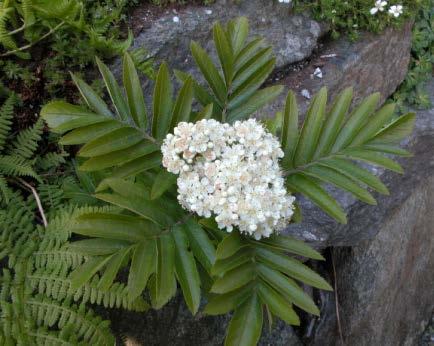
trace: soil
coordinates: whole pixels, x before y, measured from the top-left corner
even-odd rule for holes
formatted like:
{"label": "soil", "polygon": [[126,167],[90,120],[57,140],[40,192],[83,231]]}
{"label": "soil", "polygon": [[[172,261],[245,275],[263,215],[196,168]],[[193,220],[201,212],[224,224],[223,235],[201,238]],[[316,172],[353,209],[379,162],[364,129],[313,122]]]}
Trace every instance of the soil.
{"label": "soil", "polygon": [[133,32],[134,36],[137,36],[139,33],[148,28],[158,19],[167,14],[172,13],[175,15],[179,12],[187,8],[200,7],[206,6],[200,1],[191,1],[191,0],[183,4],[171,4],[164,6],[158,6],[150,3],[140,4],[140,6],[134,7],[131,9],[130,16],[129,20],[128,20],[130,28]]}

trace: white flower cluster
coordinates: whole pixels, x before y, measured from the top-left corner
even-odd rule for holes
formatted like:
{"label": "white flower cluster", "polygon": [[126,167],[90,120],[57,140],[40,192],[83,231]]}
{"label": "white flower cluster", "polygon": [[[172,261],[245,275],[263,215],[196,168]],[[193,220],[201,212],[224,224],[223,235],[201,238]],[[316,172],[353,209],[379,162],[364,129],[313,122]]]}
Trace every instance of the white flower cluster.
{"label": "white flower cluster", "polygon": [[194,124],[183,122],[174,129],[174,134],[168,134],[162,146],[163,164],[170,173],[178,174],[178,200],[184,208],[206,218],[214,216],[219,227],[231,232],[235,226],[242,232],[252,235],[257,239],[270,236],[272,232],[283,229],[292,216],[294,197],[287,194],[279,166],[278,160],[284,156],[277,139],[265,130],[263,126],[255,120],[251,119],[246,121],[237,121],[233,126],[213,120],[201,120]]}
{"label": "white flower cluster", "polygon": [[[388,2],[383,0],[376,0],[373,8],[370,9],[371,16],[372,15],[374,15],[379,12],[383,12],[388,4]],[[391,5],[388,11],[390,15],[392,15],[397,18],[398,17],[403,13],[403,6],[401,5]]]}

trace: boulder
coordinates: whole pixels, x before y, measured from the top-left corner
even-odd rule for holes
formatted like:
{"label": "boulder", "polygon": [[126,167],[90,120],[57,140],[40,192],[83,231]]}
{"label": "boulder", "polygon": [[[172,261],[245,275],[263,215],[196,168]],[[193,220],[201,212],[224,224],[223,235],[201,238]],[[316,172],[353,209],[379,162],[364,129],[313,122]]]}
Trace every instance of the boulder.
{"label": "boulder", "polygon": [[[190,52],[190,42],[195,39],[215,57],[212,40],[212,24],[217,21],[224,23],[238,16],[244,16],[249,19],[250,35],[264,37],[267,43],[273,46],[277,60],[275,67],[279,68],[289,64],[309,57],[317,45],[318,40],[327,30],[327,26],[314,21],[305,14],[295,15],[289,15],[290,7],[286,4],[280,4],[276,1],[263,0],[236,1],[232,0],[216,0],[213,4],[205,7],[201,6],[186,6],[177,11],[166,11],[157,19],[153,21],[142,30],[134,40],[133,47],[145,47],[158,63],[165,59],[172,68],[180,69],[186,72],[194,73],[195,69]],[[132,20],[137,23],[138,18]],[[175,17],[180,21],[174,21]]]}

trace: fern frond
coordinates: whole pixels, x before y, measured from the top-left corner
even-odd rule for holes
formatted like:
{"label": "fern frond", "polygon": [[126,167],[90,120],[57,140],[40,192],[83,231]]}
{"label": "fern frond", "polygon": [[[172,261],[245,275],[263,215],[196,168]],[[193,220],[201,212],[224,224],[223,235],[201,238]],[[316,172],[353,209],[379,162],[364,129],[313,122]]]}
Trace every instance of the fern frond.
{"label": "fern frond", "polygon": [[13,7],[3,7],[3,4],[1,4],[0,11],[0,44],[7,50],[13,50],[17,49],[17,46],[15,42],[11,36],[10,37],[9,32],[7,29],[7,25],[11,15],[12,15],[14,11]]}
{"label": "fern frond", "polygon": [[49,152],[46,154],[37,158],[35,165],[38,169],[45,171],[59,167],[62,164],[66,162],[64,158],[68,156],[68,154],[62,150],[60,153],[54,152]]}
{"label": "fern frond", "polygon": [[32,25],[36,20],[36,19],[33,8],[33,0],[22,0],[21,3],[21,10],[24,23],[23,24],[27,27]]}
{"label": "fern frond", "polygon": [[55,212],[62,207],[62,205],[64,198],[64,194],[61,186],[54,184],[49,184],[43,183],[38,185],[38,192],[41,199],[41,203],[46,207],[46,209],[50,211],[50,213]]}
{"label": "fern frond", "polygon": [[7,182],[6,178],[2,175],[0,173],[0,203],[5,202],[5,203],[9,203],[11,191],[7,183]]}
{"label": "fern frond", "polygon": [[6,140],[11,130],[12,119],[13,115],[13,109],[15,102],[15,96],[12,95],[6,100],[0,109],[0,152],[3,151]]}
{"label": "fern frond", "polygon": [[75,0],[58,0],[54,2],[50,0],[37,0],[39,1],[34,1],[33,6],[34,10],[37,11],[39,16],[49,19],[54,19],[66,21],[71,22],[75,20],[80,13],[82,5],[79,1]]}
{"label": "fern frond", "polygon": [[27,129],[20,131],[17,136],[11,144],[8,151],[11,156],[17,156],[25,159],[29,159],[35,155],[35,152],[38,146],[38,143],[41,138],[42,131],[43,127],[43,122],[40,118],[33,126]]}
{"label": "fern frond", "polygon": [[54,326],[61,330],[70,325],[74,332],[78,340],[83,340],[86,344],[99,345],[110,345],[114,344],[114,339],[109,330],[109,322],[103,320],[95,315],[92,310],[86,310],[84,304],[77,306],[66,301],[61,303],[52,299],[40,295],[26,300],[26,308],[30,310],[29,314],[35,318],[35,322],[38,326],[50,328]]}
{"label": "fern frond", "polygon": [[71,281],[67,276],[67,271],[61,266],[53,270],[48,270],[44,269],[38,270],[28,276],[32,288],[39,293],[57,300],[62,300],[69,298],[84,303],[88,303],[102,305],[107,308],[122,308],[133,311],[145,311],[150,307],[140,296],[132,300],[129,296],[127,287],[120,283],[116,283],[107,290],[98,289],[99,277],[94,277],[90,282],[85,284],[80,288],[76,290],[71,288]]}
{"label": "fern frond", "polygon": [[19,156],[5,155],[0,157],[0,172],[5,175],[14,176],[25,176],[32,177],[39,180],[39,177],[32,167],[32,162],[26,159]]}

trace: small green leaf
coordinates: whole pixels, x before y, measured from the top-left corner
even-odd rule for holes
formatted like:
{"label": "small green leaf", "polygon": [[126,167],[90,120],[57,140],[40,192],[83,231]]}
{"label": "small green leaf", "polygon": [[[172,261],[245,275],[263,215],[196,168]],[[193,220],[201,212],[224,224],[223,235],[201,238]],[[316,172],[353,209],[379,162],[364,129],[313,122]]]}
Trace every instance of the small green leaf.
{"label": "small green leaf", "polygon": [[285,106],[283,122],[281,137],[282,148],[285,154],[284,161],[284,166],[289,168],[293,168],[293,160],[299,136],[298,129],[298,109],[297,102],[295,94],[291,91],[289,91],[286,101]]}
{"label": "small green leaf", "polygon": [[59,141],[60,144],[65,145],[70,145],[83,144],[89,142],[124,126],[123,124],[117,121],[113,120],[109,120],[95,124],[75,129],[63,136]]}
{"label": "small green leaf", "polygon": [[320,289],[332,291],[332,287],[319,275],[311,269],[305,265],[295,259],[277,252],[262,247],[256,249],[256,253],[261,262],[269,266],[274,269],[282,272],[290,276],[311,286],[316,287]]}
{"label": "small green leaf", "polygon": [[93,257],[77,268],[70,274],[69,279],[71,280],[71,284],[70,288],[75,291],[79,289],[87,282],[111,259],[113,255],[112,256],[102,257],[104,256]]}
{"label": "small green leaf", "polygon": [[143,241],[137,244],[134,250],[132,258],[131,266],[129,271],[128,282],[128,289],[130,298],[134,299],[140,295],[145,288],[149,278],[151,274],[155,271],[156,261],[156,244],[155,240],[146,240],[148,241]]}
{"label": "small green leaf", "polygon": [[92,113],[81,107],[73,105],[63,101],[53,101],[44,106],[41,111],[41,116],[48,124],[48,125],[53,132],[61,134],[73,129],[103,122],[110,120],[106,117],[98,114]]}
{"label": "small green leaf", "polygon": [[356,183],[355,183],[353,179],[347,176],[332,168],[324,166],[318,165],[314,165],[306,168],[303,172],[305,174],[312,177],[334,185],[346,191],[351,193],[355,197],[366,203],[373,205],[377,204],[373,196],[367,191]]}
{"label": "small green leaf", "polygon": [[322,160],[320,164],[334,169],[344,174],[353,179],[355,179],[365,184],[371,188],[383,194],[389,195],[387,187],[382,183],[380,179],[368,171],[357,166],[353,164],[347,160],[340,158],[331,158],[326,160]]}
{"label": "small green leaf", "polygon": [[200,285],[200,280],[193,254],[189,249],[189,245],[188,238],[185,233],[186,226],[175,226],[172,233],[175,244],[175,267],[177,278],[182,290],[185,301],[190,311],[194,316],[197,312],[199,307],[201,294]]}
{"label": "small green leaf", "polygon": [[222,277],[218,278],[214,283],[211,289],[211,293],[220,293],[220,294],[229,292],[239,288],[245,285],[250,282],[254,278],[255,274],[255,268],[253,263],[246,263],[228,272]]}
{"label": "small green leaf", "polygon": [[366,144],[361,147],[361,148],[374,151],[395,155],[406,157],[412,157],[413,155],[412,153],[408,151],[393,144],[384,144],[380,143],[376,144],[375,143],[373,144]]}
{"label": "small green leaf", "polygon": [[359,132],[363,126],[367,123],[369,118],[375,110],[380,98],[380,93],[374,93],[368,97],[359,105],[357,107],[349,117],[346,123],[341,129],[331,150],[331,152],[335,153],[348,146]]}
{"label": "small green leaf", "polygon": [[284,295],[292,302],[299,307],[306,311],[315,315],[319,315],[319,310],[310,297],[291,280],[277,271],[270,268],[262,264],[258,265],[258,270],[260,275],[265,282],[274,287],[277,291]]}
{"label": "small green leaf", "polygon": [[302,193],[310,199],[317,205],[331,216],[341,223],[347,223],[347,219],[345,213],[336,201],[322,188],[311,179],[300,174],[293,174],[287,178],[287,186],[293,191]]}
{"label": "small green leaf", "polygon": [[283,88],[282,86],[271,86],[273,87],[268,87],[255,92],[252,96],[237,108],[230,110],[228,114],[228,122],[232,123],[238,120],[244,119],[255,112],[274,99],[282,92]]}
{"label": "small green leaf", "polygon": [[227,258],[231,256],[236,253],[239,249],[248,244],[242,242],[239,233],[235,232],[233,232],[225,237],[222,241],[218,246],[216,253],[216,258],[218,259],[222,259]]}
{"label": "small green leaf", "polygon": [[380,131],[378,132],[370,143],[397,143],[403,139],[411,134],[413,130],[416,118],[415,113],[407,113],[397,119]]}
{"label": "small green leaf", "polygon": [[127,104],[120,88],[115,78],[112,73],[106,65],[96,56],[96,62],[98,66],[100,72],[103,78],[108,92],[118,115],[121,120],[127,120],[131,118],[131,115]]}
{"label": "small green leaf", "polygon": [[233,73],[233,55],[231,45],[225,32],[218,22],[213,25],[213,37],[216,48],[217,53],[225,76],[226,85],[229,85],[232,79]]}
{"label": "small green leaf", "polygon": [[156,296],[154,309],[155,308],[159,309],[171,299],[174,294],[172,283],[175,279],[175,244],[171,235],[172,234],[164,234],[157,239],[157,266],[155,282]]}
{"label": "small green leaf", "polygon": [[240,305],[248,298],[252,291],[252,285],[248,285],[238,289],[225,294],[217,295],[211,297],[209,301],[204,310],[204,313],[210,315],[216,315],[225,314],[235,309]]}
{"label": "small green leaf", "polygon": [[355,147],[360,145],[371,139],[393,116],[395,108],[395,104],[391,103],[384,106],[374,114],[357,135],[351,143],[350,147]]}
{"label": "small green leaf", "polygon": [[392,160],[377,152],[373,151],[364,150],[356,149],[348,149],[343,152],[345,156],[350,158],[354,160],[359,160],[367,162],[402,174],[403,170],[399,164]]}
{"label": "small green leaf", "polygon": [[170,130],[174,128],[179,122],[189,122],[190,118],[191,111],[193,99],[193,92],[192,81],[191,79],[187,79],[184,84],[180,91],[176,101],[174,107],[172,115],[172,123],[170,127]]}
{"label": "small green leaf", "polygon": [[85,255],[94,256],[108,255],[116,252],[130,246],[132,244],[127,241],[112,239],[107,239],[95,238],[93,239],[87,239],[75,241],[68,244],[67,247],[69,251]]}
{"label": "small green leaf", "polygon": [[142,87],[133,61],[131,57],[128,53],[125,52],[123,62],[123,77],[124,87],[126,92],[127,102],[129,107],[130,113],[136,125],[145,130],[147,129],[147,114]]}
{"label": "small green leaf", "polygon": [[239,53],[242,49],[246,40],[248,35],[249,29],[248,19],[245,17],[239,17],[229,22],[228,26],[228,30],[232,48],[235,55]]}
{"label": "small green leaf", "polygon": [[188,236],[190,246],[195,256],[205,269],[209,274],[212,266],[215,262],[215,250],[214,246],[209,238],[207,234],[202,228],[195,220],[189,219],[186,223],[185,231]]}
{"label": "small green leaf", "polygon": [[227,336],[225,342],[225,346],[255,346],[259,340],[262,331],[263,319],[263,314],[262,307],[256,294],[252,294],[242,305],[237,308],[229,324]]}
{"label": "small green leaf", "polygon": [[158,235],[162,231],[156,224],[148,220],[134,216],[106,213],[90,213],[79,216],[76,220],[73,227],[71,228],[71,232],[77,234],[92,237],[118,240],[122,242],[127,241],[132,243],[141,242],[148,238]]}
{"label": "small green leaf", "polygon": [[[130,162],[139,158],[147,158],[148,156],[153,158],[152,153],[158,151],[158,163],[160,163],[160,154],[158,145],[152,142],[146,140],[142,140],[136,144],[125,149],[112,152],[103,155],[92,157],[84,162],[79,168],[80,171],[100,171],[106,168],[115,166],[126,165]],[[142,167],[144,171],[148,165],[154,161],[144,163]],[[112,176],[117,177],[113,172]]]}
{"label": "small green leaf", "polygon": [[294,163],[295,167],[302,165],[310,161],[314,155],[322,128],[325,114],[327,99],[327,90],[324,86],[314,98],[307,113],[300,135],[300,136],[294,156]]}
{"label": "small green leaf", "polygon": [[107,117],[113,117],[113,115],[106,104],[96,92],[85,82],[81,79],[76,76],[72,73],[71,74],[72,78],[86,104],[94,111],[97,113]]}
{"label": "small green leaf", "polygon": [[119,251],[110,258],[106,265],[106,268],[99,282],[97,287],[102,290],[105,291],[109,289],[116,277],[116,276],[125,260],[131,250],[130,246]]}
{"label": "small green leaf", "polygon": [[300,325],[300,320],[299,318],[293,309],[291,303],[280,295],[280,294],[266,284],[262,283],[258,285],[258,290],[259,296],[263,302],[267,304],[271,311],[281,319],[288,324],[297,326]]}
{"label": "small green leaf", "polygon": [[205,79],[208,83],[210,87],[213,91],[217,98],[221,103],[225,103],[227,96],[227,92],[225,84],[220,74],[214,65],[211,59],[203,48],[200,47],[196,42],[192,41],[191,44],[191,49],[193,57],[195,61],[202,73]]}
{"label": "small green leaf", "polygon": [[251,256],[252,252],[248,247],[244,247],[244,248],[237,252],[233,255],[227,258],[218,260],[216,262],[212,268],[211,273],[214,276],[219,276],[251,260]]}
{"label": "small green leaf", "polygon": [[350,108],[353,95],[353,88],[346,88],[337,96],[333,105],[325,120],[318,143],[314,157],[315,158],[321,157],[329,153],[331,148],[335,141],[338,134],[344,122],[345,116]]}
{"label": "small green leaf", "polygon": [[323,256],[303,241],[294,238],[286,235],[278,234],[280,235],[275,235],[268,238],[265,238],[260,241],[261,244],[265,244],[272,247],[279,249],[308,258],[319,260],[325,260]]}
{"label": "small green leaf", "polygon": [[150,196],[151,200],[157,199],[161,196],[170,188],[175,184],[176,184],[177,176],[169,172],[162,168],[156,177],[152,187]]}
{"label": "small green leaf", "polygon": [[160,65],[155,84],[153,100],[153,108],[152,135],[158,139],[163,139],[169,130],[172,119],[171,115],[173,90],[168,67],[166,63]]}
{"label": "small green leaf", "polygon": [[127,148],[132,146],[143,140],[143,135],[134,128],[126,127],[122,127],[124,128],[117,129],[100,137],[93,140],[82,147],[77,155],[84,157],[90,157],[102,155]]}

